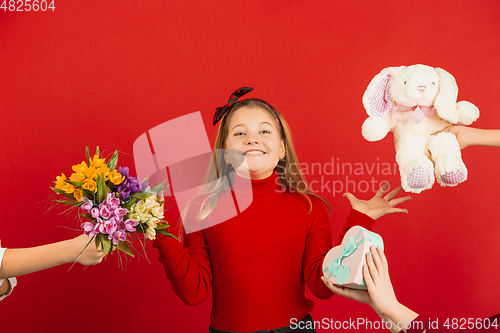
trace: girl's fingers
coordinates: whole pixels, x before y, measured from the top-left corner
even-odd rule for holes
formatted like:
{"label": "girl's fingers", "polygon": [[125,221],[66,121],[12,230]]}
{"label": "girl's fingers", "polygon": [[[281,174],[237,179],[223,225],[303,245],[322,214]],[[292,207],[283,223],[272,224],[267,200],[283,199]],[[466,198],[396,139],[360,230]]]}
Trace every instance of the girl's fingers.
{"label": "girl's fingers", "polygon": [[[381,186],[375,195],[375,197],[382,197],[384,193],[388,190],[390,186],[390,182],[386,182]],[[387,197],[389,194],[386,196]]]}
{"label": "girl's fingers", "polygon": [[400,185],[398,188],[397,186],[397,188],[393,190],[384,197],[385,200],[389,200],[388,201],[393,199],[397,194],[401,192],[402,188]]}
{"label": "girl's fingers", "polygon": [[321,278],[327,287],[333,292],[337,294],[350,299],[351,297],[348,296],[349,292],[344,290],[345,289],[334,285],[331,281],[326,279],[323,275]]}
{"label": "girl's fingers", "polygon": [[408,215],[408,211],[407,209],[399,208],[390,208],[387,212],[388,214],[393,213],[407,213]]}
{"label": "girl's fingers", "polygon": [[390,207],[394,207],[401,203],[406,202],[404,201],[412,200],[412,198],[411,196],[407,196],[405,197],[397,198],[390,201],[389,200]]}

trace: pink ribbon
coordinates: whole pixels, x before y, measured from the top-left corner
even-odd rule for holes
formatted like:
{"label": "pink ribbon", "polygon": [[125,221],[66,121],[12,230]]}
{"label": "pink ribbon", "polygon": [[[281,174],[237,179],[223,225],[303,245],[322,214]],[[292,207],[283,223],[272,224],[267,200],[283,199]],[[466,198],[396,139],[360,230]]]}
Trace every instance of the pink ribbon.
{"label": "pink ribbon", "polygon": [[[394,107],[393,111],[397,112],[401,112],[414,111],[411,115],[411,119],[412,119],[414,123],[418,123],[423,120],[425,116],[432,117],[433,117],[435,109],[434,105],[430,107],[420,106],[408,107],[397,103]],[[397,120],[400,121],[400,119]]]}

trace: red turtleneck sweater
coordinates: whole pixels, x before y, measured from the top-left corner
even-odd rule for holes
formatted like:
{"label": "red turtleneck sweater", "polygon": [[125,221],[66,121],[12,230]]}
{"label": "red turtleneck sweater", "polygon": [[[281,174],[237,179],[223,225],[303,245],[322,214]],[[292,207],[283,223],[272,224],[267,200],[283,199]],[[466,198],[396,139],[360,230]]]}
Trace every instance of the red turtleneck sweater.
{"label": "red turtleneck sweater", "polygon": [[[201,230],[184,235],[184,246],[174,239],[159,235],[153,246],[159,250],[159,260],[162,264],[176,294],[188,305],[196,305],[204,300],[212,285],[213,305],[211,315],[211,325],[216,329],[228,331],[249,331],[266,330],[288,326],[292,318],[303,319],[313,308],[314,302],[305,297],[305,284],[317,298],[326,299],[334,295],[321,281],[323,259],[332,246],[328,216],[323,203],[316,197],[311,196],[312,210],[308,201],[298,193],[290,193],[281,189],[277,172],[265,179],[250,181],[235,174],[233,190],[221,195],[211,217],[216,218],[228,213],[223,207],[234,207],[233,195],[237,198],[247,195],[250,185],[253,199],[249,207],[226,221]],[[370,229],[374,220],[359,212],[353,210],[343,229],[342,237],[351,226],[358,225]],[[185,223],[196,215],[199,205],[193,205],[187,215]]]}

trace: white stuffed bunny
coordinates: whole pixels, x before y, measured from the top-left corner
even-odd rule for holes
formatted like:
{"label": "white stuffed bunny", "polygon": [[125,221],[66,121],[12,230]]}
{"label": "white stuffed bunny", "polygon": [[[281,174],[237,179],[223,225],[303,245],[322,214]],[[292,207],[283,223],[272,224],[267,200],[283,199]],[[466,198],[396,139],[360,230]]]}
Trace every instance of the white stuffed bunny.
{"label": "white stuffed bunny", "polygon": [[435,134],[451,124],[469,125],[479,118],[479,109],[471,103],[466,101],[457,102],[458,88],[453,76],[444,70],[423,65],[411,65],[413,66],[390,67],[383,70],[373,78],[363,96],[363,104],[369,116],[362,125],[362,136],[369,141],[377,141],[383,139],[389,131],[393,131],[396,151],[396,160],[399,166],[402,186],[405,191],[417,193],[432,187],[435,175],[438,182],[443,186],[455,186],[467,179],[467,170],[462,160],[458,141],[453,133],[445,132]]}

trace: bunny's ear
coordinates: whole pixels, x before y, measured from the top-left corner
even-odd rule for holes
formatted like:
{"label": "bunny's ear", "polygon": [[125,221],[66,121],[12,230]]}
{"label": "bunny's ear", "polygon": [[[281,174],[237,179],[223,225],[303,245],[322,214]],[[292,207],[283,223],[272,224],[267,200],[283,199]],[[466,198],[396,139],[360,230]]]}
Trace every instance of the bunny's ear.
{"label": "bunny's ear", "polygon": [[443,69],[439,68],[435,68],[440,77],[439,87],[439,91],[436,97],[434,102],[434,106],[439,116],[443,119],[451,123],[456,124],[458,120],[457,108],[456,107],[458,91],[458,87],[454,78],[452,75]]}
{"label": "bunny's ear", "polygon": [[363,96],[363,104],[369,116],[375,116],[384,117],[390,114],[393,108],[393,104],[390,93],[390,88],[391,78],[395,76],[395,75],[406,66],[401,66],[399,67],[389,67],[384,69],[372,79]]}

